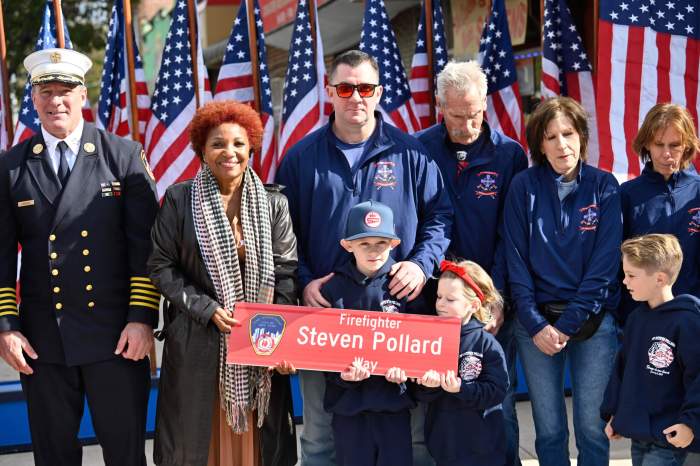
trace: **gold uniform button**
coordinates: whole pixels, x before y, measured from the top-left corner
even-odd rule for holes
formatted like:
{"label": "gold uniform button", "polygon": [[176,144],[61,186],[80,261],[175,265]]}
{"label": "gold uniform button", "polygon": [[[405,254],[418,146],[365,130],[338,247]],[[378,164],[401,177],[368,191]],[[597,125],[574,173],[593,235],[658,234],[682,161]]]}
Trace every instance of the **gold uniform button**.
{"label": "gold uniform button", "polygon": [[58,310],[61,310],[63,306],[62,307],[62,302],[61,304],[60,302],[55,304],[55,308]]}
{"label": "gold uniform button", "polygon": [[85,288],[87,291],[91,291],[93,289],[93,285],[91,284],[87,284]]}
{"label": "gold uniform button", "polygon": [[88,256],[90,252],[88,249],[84,249],[82,252],[82,253],[84,256]]}
{"label": "gold uniform button", "polygon": [[86,230],[82,230],[80,234],[81,234],[82,237],[87,237],[88,235],[88,231]]}
{"label": "gold uniform button", "polygon": [[91,271],[91,267],[88,265],[89,266],[85,266],[84,269],[85,272],[89,272]]}
{"label": "gold uniform button", "polygon": [[54,287],[53,290],[53,292],[57,294],[58,293],[60,293],[60,287]]}
{"label": "gold uniform button", "polygon": [[90,308],[94,308],[95,304],[95,303],[91,301],[88,303],[88,307]]}
{"label": "gold uniform button", "polygon": [[49,239],[51,241],[55,241],[56,239],[56,235],[54,234],[50,234]]}
{"label": "gold uniform button", "polygon": [[59,274],[59,273],[58,269],[52,269],[51,274],[54,276],[58,276]]}
{"label": "gold uniform button", "polygon": [[57,253],[53,252],[50,254],[50,258],[52,259],[56,259],[58,257]]}

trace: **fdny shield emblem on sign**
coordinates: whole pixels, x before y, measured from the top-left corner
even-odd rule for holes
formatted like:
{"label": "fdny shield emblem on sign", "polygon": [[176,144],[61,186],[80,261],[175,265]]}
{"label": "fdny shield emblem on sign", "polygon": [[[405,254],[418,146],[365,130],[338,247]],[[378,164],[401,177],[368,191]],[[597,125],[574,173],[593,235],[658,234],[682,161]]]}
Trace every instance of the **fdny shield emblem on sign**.
{"label": "fdny shield emblem on sign", "polygon": [[286,327],[286,322],[282,316],[275,314],[257,314],[250,319],[249,337],[254,350],[257,355],[262,355],[267,356],[272,354],[280,343]]}

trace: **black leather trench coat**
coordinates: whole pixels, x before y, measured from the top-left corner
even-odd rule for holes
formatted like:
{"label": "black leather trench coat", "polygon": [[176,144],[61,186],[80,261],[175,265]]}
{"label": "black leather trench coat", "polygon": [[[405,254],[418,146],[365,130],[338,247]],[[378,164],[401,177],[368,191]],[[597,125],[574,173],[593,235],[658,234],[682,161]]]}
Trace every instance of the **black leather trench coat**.
{"label": "black leather trench coat", "polygon": [[[191,180],[172,186],[168,189],[152,231],[153,251],[147,263],[151,279],[168,302],[164,318],[164,329],[161,333],[165,339],[157,408],[154,450],[154,462],[159,465],[174,466],[206,466],[211,432],[215,393],[218,388],[219,329],[209,320],[219,305],[215,299],[215,291],[201,256],[196,237],[191,209]],[[296,463],[296,436],[292,416],[291,395],[288,376],[274,374],[270,405],[260,437],[263,466],[290,466]],[[279,191],[279,187],[267,187],[270,210],[276,282],[274,302],[282,304],[295,304],[297,263],[296,244],[286,198]]]}

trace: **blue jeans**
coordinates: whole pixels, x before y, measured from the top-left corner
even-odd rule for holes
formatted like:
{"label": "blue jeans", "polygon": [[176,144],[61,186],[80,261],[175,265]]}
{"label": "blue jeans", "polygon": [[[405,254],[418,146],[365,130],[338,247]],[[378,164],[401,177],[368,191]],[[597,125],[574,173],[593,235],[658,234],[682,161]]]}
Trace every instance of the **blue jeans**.
{"label": "blue jeans", "polygon": [[700,466],[700,453],[690,452],[688,452],[684,465],[685,466]]}
{"label": "blue jeans", "polygon": [[505,320],[496,337],[498,341],[501,345],[505,355],[509,380],[509,386],[504,400],[502,404],[505,427],[506,441],[506,461],[505,466],[521,466],[519,455],[519,429],[517,416],[515,408],[515,392],[517,379],[516,366],[516,345],[514,333],[516,317]]}
{"label": "blue jeans", "polygon": [[608,313],[593,336],[585,341],[569,342],[563,350],[551,357],[541,352],[521,324],[516,322],[515,333],[518,348],[527,382],[532,408],[536,434],[535,447],[540,464],[551,466],[570,466],[568,446],[569,436],[564,391],[564,378],[565,364],[568,359],[571,373],[573,404],[573,421],[578,452],[578,466],[607,466],[609,462],[609,442],[604,432],[605,424],[600,417],[599,410],[612,368],[617,347],[616,324],[612,315]]}
{"label": "blue jeans", "polygon": [[413,457],[413,466],[435,466],[435,462],[429,452],[425,443],[425,437],[424,430],[427,411],[428,403],[419,401],[416,407],[410,410],[411,433]]}
{"label": "blue jeans", "polygon": [[332,414],[325,411],[323,405],[326,384],[324,372],[300,370],[299,375],[300,386],[303,400],[303,427],[300,437],[301,455],[300,466],[335,466],[335,447],[332,428]]}
{"label": "blue jeans", "polygon": [[670,448],[655,442],[651,442],[632,440],[631,448],[632,466],[682,466],[685,460],[687,453],[686,451]]}

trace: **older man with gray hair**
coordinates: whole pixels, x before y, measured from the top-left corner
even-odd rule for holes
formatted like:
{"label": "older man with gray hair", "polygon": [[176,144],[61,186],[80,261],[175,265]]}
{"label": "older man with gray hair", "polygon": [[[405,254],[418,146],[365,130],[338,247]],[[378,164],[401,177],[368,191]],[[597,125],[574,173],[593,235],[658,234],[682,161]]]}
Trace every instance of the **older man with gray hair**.
{"label": "older man with gray hair", "polygon": [[[502,211],[508,188],[514,175],[528,166],[526,154],[518,143],[490,127],[484,118],[487,102],[487,77],[475,61],[450,61],[437,78],[437,102],[444,120],[416,135],[437,163],[449,192],[455,212],[452,239],[447,254],[474,261],[490,273],[498,289],[507,297],[507,274],[502,241]],[[506,355],[511,386],[503,406],[506,421],[507,465],[519,465],[518,448],[518,428],[513,395],[513,386],[515,379],[515,346],[513,336],[513,313],[500,309],[492,309],[493,319],[484,329],[496,335]]]}

